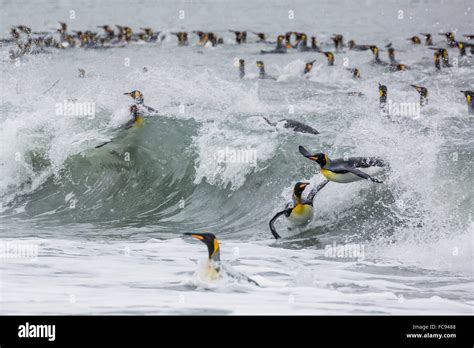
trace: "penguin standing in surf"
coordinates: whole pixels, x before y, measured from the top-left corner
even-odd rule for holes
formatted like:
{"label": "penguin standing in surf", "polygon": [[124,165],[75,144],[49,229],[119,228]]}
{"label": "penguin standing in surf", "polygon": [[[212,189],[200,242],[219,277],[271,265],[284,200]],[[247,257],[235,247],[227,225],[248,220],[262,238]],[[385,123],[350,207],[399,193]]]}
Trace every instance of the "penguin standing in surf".
{"label": "penguin standing in surf", "polygon": [[465,91],[461,91],[465,96],[468,106],[468,114],[470,115],[474,115],[474,91],[470,91],[466,90]]}
{"label": "penguin standing in surf", "polygon": [[284,215],[293,224],[299,226],[306,225],[312,218],[314,213],[313,204],[315,195],[330,181],[326,180],[310,191],[306,198],[303,198],[303,193],[311,184],[307,182],[297,182],[295,185],[293,190],[292,201],[287,204],[284,210],[279,212],[273,216],[269,223],[270,230],[275,239],[282,238],[277,232],[274,225],[275,221],[281,216]]}
{"label": "penguin standing in surf", "polygon": [[259,79],[263,79],[276,80],[276,78],[266,73],[265,68],[263,61],[257,61],[256,64],[259,70]]}
{"label": "penguin standing in surf", "polygon": [[382,159],[377,157],[357,157],[334,159],[329,159],[328,155],[323,153],[318,153],[312,154],[300,144],[299,151],[304,157],[316,162],[320,165],[322,174],[330,181],[341,183],[349,183],[363,179],[371,181],[375,183],[383,183],[382,181],[369,175],[358,168],[380,167],[384,167],[386,162]]}
{"label": "penguin standing in surf", "polygon": [[224,271],[226,275],[239,281],[242,280],[258,286],[260,286],[257,282],[250,278],[240,273],[235,271],[229,267],[225,267],[222,263],[220,257],[220,246],[218,241],[214,234],[210,233],[184,233],[184,235],[192,237],[199,240],[204,243],[207,247],[208,251],[208,258],[206,267],[202,276],[207,280],[215,281],[222,277],[222,272]]}
{"label": "penguin standing in surf", "polygon": [[420,106],[424,106],[428,104],[428,92],[427,88],[421,86],[413,85],[409,85],[413,87],[414,87],[419,94],[420,96]]}

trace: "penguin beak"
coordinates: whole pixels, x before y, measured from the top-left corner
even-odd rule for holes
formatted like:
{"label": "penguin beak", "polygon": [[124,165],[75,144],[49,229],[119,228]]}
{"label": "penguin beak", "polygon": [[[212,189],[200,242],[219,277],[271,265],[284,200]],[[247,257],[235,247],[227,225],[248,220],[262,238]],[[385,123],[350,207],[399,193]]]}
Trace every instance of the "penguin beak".
{"label": "penguin beak", "polygon": [[130,96],[133,94],[130,92],[126,92],[128,93],[124,93],[124,95],[129,95]]}
{"label": "penguin beak", "polygon": [[202,235],[190,233],[185,233],[185,235],[188,235],[194,238],[202,241],[205,238]]}

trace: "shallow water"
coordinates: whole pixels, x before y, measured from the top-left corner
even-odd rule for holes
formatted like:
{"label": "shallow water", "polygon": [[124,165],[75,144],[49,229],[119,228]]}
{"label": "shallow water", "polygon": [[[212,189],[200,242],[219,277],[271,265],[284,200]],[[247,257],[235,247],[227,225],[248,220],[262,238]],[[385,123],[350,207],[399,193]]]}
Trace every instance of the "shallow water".
{"label": "shallow water", "polygon": [[[0,310],[7,314],[88,313],[139,314],[469,314],[473,309],[473,119],[468,117],[462,90],[474,87],[472,64],[435,72],[431,51],[422,45],[413,47],[406,38],[424,31],[435,33],[452,30],[459,36],[474,33],[472,8],[467,1],[443,2],[406,1],[397,3],[329,1],[275,1],[270,4],[258,1],[126,2],[2,2],[1,37],[7,37],[10,25],[22,23],[40,31],[57,26],[57,20],[66,20],[72,29],[119,23],[137,28],[147,26],[164,31],[211,29],[224,37],[226,44],[215,48],[198,47],[192,34],[189,47],[176,47],[176,38],[169,36],[160,44],[133,45],[105,50],[73,49],[22,58],[19,67],[5,60],[0,65],[0,197],[0,237],[4,252],[0,258]],[[380,175],[382,186],[365,181],[348,184],[329,183],[315,198],[315,218],[303,229],[288,230],[283,218],[276,225],[283,239],[275,243],[268,228],[268,221],[288,200],[295,181],[322,182],[319,167],[296,152],[299,144],[335,158],[346,156],[381,156],[390,163],[390,169]],[[290,30],[305,31],[324,45],[335,31],[362,44],[376,44],[382,49],[381,58],[388,61],[385,45],[392,41],[398,60],[413,68],[405,72],[389,73],[370,64],[371,53],[347,51],[336,54],[336,66],[329,68],[322,54],[293,52],[283,55],[258,55],[260,49],[270,49],[272,45],[256,44],[250,33],[248,44],[235,45],[229,29],[267,32],[272,37]],[[205,281],[198,276],[207,252],[203,243],[182,238],[182,232],[213,232],[221,241],[221,257],[227,265],[260,283],[260,287],[226,277],[216,282]],[[419,97],[410,84],[425,85],[430,92],[429,103],[417,117],[402,117],[391,123],[379,115],[378,82],[387,85],[390,101],[416,103]],[[122,134],[115,129],[128,120],[129,97],[122,94],[135,89],[143,91],[146,104],[158,109],[164,116],[147,120],[145,126]],[[56,104],[72,99],[95,104],[96,117],[56,116]],[[322,133],[316,136],[295,133],[281,126],[271,128],[261,116],[276,120],[288,117],[307,123]],[[257,157],[244,163],[219,162],[217,154],[227,150],[248,150]],[[255,61],[261,59],[277,81],[258,81]],[[242,81],[234,64],[236,57],[247,60],[247,77]],[[342,258],[328,249],[351,246],[359,253]],[[300,77],[306,61],[317,59],[309,80]],[[361,69],[362,79],[354,82],[344,63]],[[20,244],[34,251],[19,258],[14,251]],[[85,79],[76,78],[78,67],[87,70]],[[114,142],[99,149],[93,147],[112,138]],[[449,49],[450,58],[458,57],[458,49]],[[346,96],[351,91],[364,93],[362,97]],[[444,38],[435,35],[434,40],[444,47]],[[70,10],[75,10],[75,20],[67,19]],[[185,19],[179,19],[179,10],[185,10]],[[288,19],[288,11],[295,12],[295,19]],[[9,47],[0,47],[3,58]]]}

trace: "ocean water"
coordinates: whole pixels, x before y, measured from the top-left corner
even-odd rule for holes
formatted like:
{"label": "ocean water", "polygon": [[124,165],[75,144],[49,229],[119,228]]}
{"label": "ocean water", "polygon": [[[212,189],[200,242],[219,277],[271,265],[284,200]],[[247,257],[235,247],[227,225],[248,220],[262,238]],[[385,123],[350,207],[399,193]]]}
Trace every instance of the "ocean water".
{"label": "ocean water", "polygon": [[[446,47],[445,39],[436,33],[454,30],[457,38],[474,33],[473,8],[469,1],[151,1],[1,1],[0,37],[7,37],[11,25],[25,24],[40,32],[59,27],[57,21],[66,21],[71,30],[91,29],[104,24],[130,25],[133,29],[148,26],[167,35],[162,42],[101,50],[69,49],[22,57],[16,65],[8,60],[9,45],[0,46],[0,310],[1,314],[473,314],[473,203],[474,117],[469,117],[462,90],[474,88],[473,59],[460,60],[456,67],[435,71],[432,50],[405,39],[421,32],[431,32],[437,47]],[[298,154],[298,144],[335,158],[347,156],[382,156],[391,166],[379,176],[385,184],[362,181],[349,184],[330,183],[315,197],[315,217],[306,227],[288,230],[284,218],[276,224],[282,240],[274,241],[267,225],[271,217],[285,206],[295,182],[306,180],[316,184],[323,180],[317,165]],[[324,49],[333,50],[329,38],[336,32],[361,44],[377,44],[382,60],[388,60],[386,45],[392,43],[399,60],[412,69],[393,73],[370,64],[372,53],[347,50],[335,54],[335,67],[328,67],[322,54],[292,50],[282,55],[259,55],[260,49],[272,49],[271,44],[256,43],[251,31],[266,31],[272,41],[279,34],[295,30],[316,36]],[[225,275],[215,282],[200,276],[208,253],[204,244],[181,236],[186,232],[212,232],[219,238],[224,265],[257,281],[260,287]],[[429,102],[416,117],[400,117],[394,123],[379,115],[378,82],[387,85],[390,101],[416,104],[420,97],[410,84],[419,84],[429,88]],[[129,97],[122,94],[135,89],[143,91],[145,103],[161,113],[141,127],[124,133],[116,129],[128,120]],[[172,31],[213,30],[226,42],[215,48],[198,46],[196,35],[190,34],[190,46],[178,48]],[[262,115],[274,121],[288,117],[309,124],[321,134],[309,135],[266,124]],[[94,104],[95,117],[57,115],[58,105],[71,101]],[[219,160],[219,154],[236,150],[256,156],[242,163]],[[276,81],[258,80],[255,62],[261,58]],[[248,43],[237,46],[229,30],[248,30]],[[245,58],[247,77],[240,80],[235,60]],[[309,79],[301,77],[305,62],[317,59]],[[358,67],[363,78],[355,82],[345,68]],[[449,49],[450,60],[459,56],[458,49]],[[78,78],[78,68],[86,69],[86,78]],[[112,143],[96,150],[94,146],[112,139]],[[362,92],[363,96],[348,96],[346,92]]]}

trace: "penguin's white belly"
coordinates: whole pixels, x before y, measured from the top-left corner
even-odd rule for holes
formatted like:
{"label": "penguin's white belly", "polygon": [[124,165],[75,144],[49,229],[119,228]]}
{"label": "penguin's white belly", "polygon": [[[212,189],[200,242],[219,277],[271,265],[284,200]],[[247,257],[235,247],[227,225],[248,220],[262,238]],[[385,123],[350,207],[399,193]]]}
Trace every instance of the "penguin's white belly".
{"label": "penguin's white belly", "polygon": [[293,209],[289,217],[288,218],[292,223],[296,225],[300,225],[308,223],[313,217],[313,207],[310,205],[297,204]]}
{"label": "penguin's white belly", "polygon": [[329,180],[334,182],[343,183],[349,183],[354,182],[360,180],[362,180],[362,178],[349,172],[347,173],[339,174],[341,173],[335,173],[325,169],[320,170],[324,176]]}

